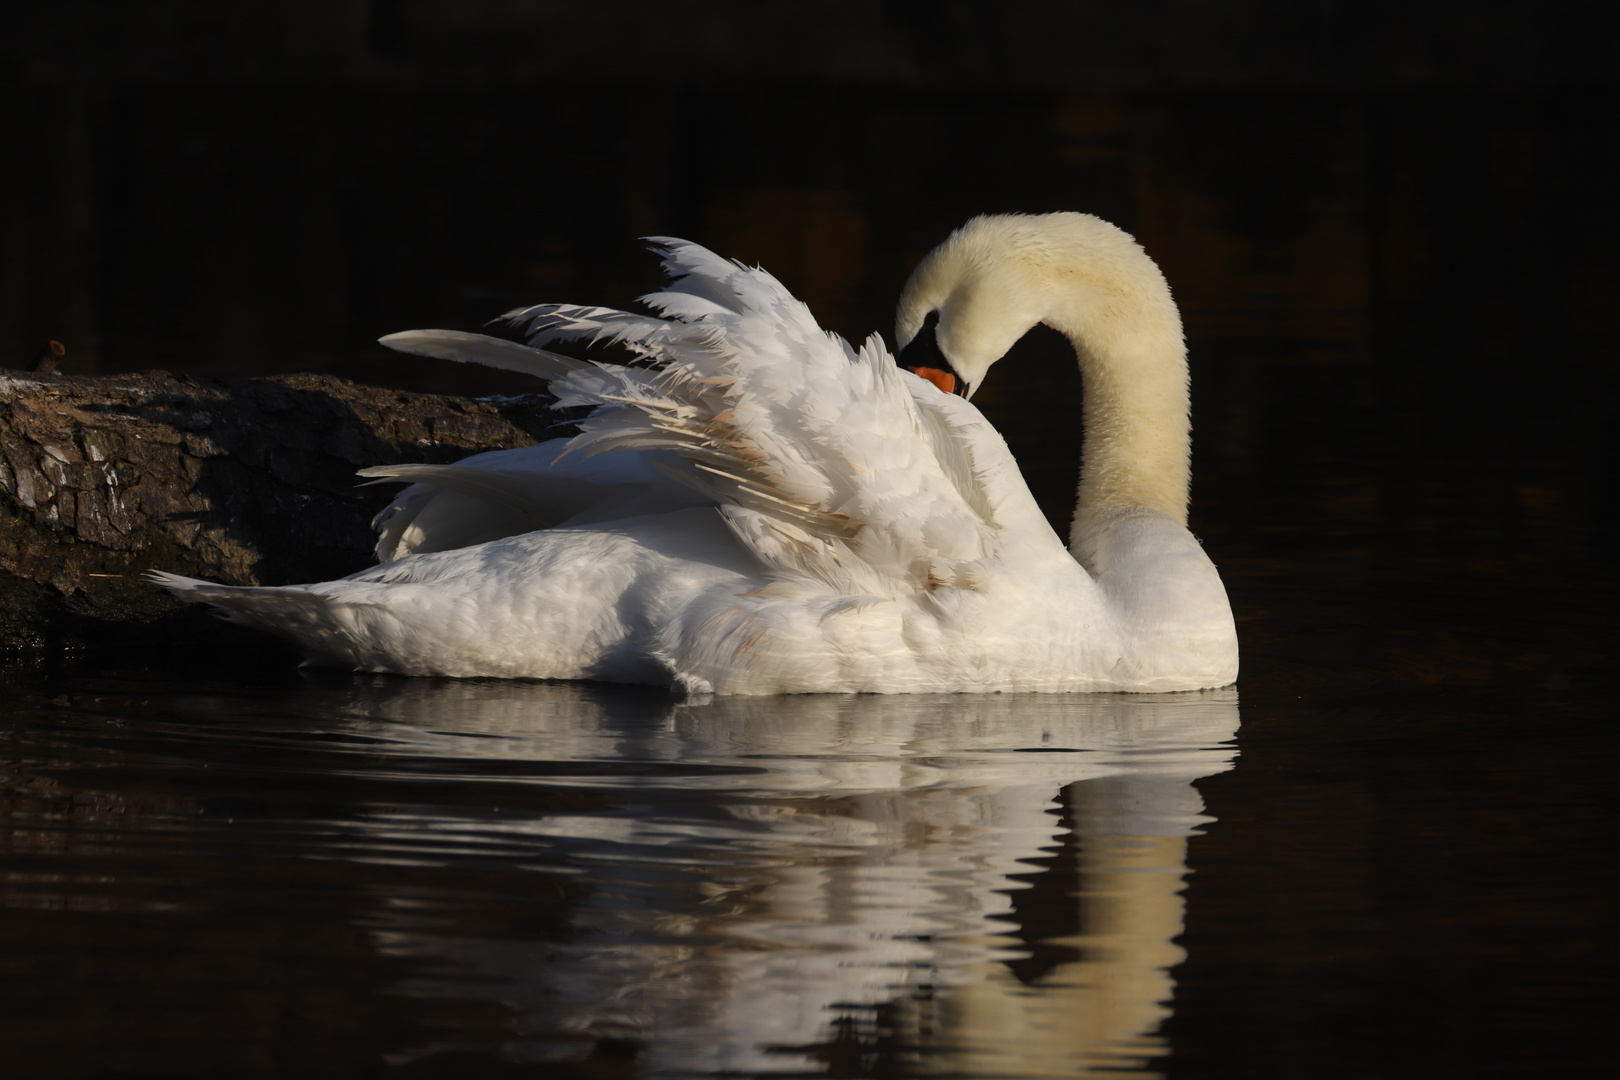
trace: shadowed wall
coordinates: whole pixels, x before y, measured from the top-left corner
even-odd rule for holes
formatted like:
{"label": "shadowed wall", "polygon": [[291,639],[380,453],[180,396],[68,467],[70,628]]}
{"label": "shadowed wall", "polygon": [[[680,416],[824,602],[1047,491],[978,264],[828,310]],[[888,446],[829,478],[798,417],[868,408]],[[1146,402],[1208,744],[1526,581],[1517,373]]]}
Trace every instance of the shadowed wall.
{"label": "shadowed wall", "polygon": [[[958,223],[983,210],[1089,210],[1132,230],[1164,267],[1186,316],[1194,367],[1200,473],[1282,467],[1312,443],[1323,415],[1373,417],[1404,454],[1534,453],[1583,462],[1577,499],[1602,520],[1614,480],[1616,213],[1605,130],[1616,107],[1616,43],[1591,4],[1025,4],[992,16],[971,3],[850,2],[814,6],[395,0],[216,4],[173,0],[134,5],[65,2],[6,17],[0,127],[12,166],[0,172],[0,364],[24,365],[49,338],[68,343],[68,370],[86,374],[155,367],[235,376],[311,369],[401,388],[481,392],[527,388],[516,377],[394,356],[373,344],[380,334],[415,326],[475,327],[513,306],[550,299],[625,304],[658,280],[635,236],[680,234],[774,271],[832,328],[855,340],[890,327],[891,305],[911,264]],[[1060,523],[1074,467],[1071,411],[1035,409],[1028,386],[1002,377],[980,396],[988,411],[1014,407],[1032,481]],[[1060,343],[1037,332],[1025,348],[1060,402],[1079,385]]]}

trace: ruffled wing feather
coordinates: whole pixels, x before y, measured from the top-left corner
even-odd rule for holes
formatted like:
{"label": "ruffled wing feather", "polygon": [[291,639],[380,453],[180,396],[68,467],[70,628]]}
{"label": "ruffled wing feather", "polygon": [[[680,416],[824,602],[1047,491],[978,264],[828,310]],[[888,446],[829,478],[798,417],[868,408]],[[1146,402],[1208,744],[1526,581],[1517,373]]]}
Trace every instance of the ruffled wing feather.
{"label": "ruffled wing feather", "polygon": [[[987,434],[990,458],[1006,450],[988,426],[965,433],[950,413],[927,403],[915,377],[899,369],[876,334],[858,350],[819,327],[809,310],[767,272],[730,261],[683,240],[655,238],[672,283],[642,300],[657,314],[635,314],[602,307],[548,304],[513,310],[501,320],[527,337],[528,345],[444,331],[418,331],[383,339],[391,347],[530,372],[548,380],[560,406],[593,407],[567,454],[592,455],[616,451],[671,452],[661,471],[719,504],[738,540],[766,564],[849,595],[903,595],[969,580],[958,568],[994,554],[999,528],[977,464]],[[545,348],[559,341],[621,346],[635,357],[630,366],[564,357]],[[463,497],[484,489],[504,507],[521,494],[522,484],[445,474]],[[425,474],[394,471],[395,478],[433,481]]]}
{"label": "ruffled wing feather", "polygon": [[685,465],[683,479],[723,505],[739,539],[766,563],[845,587],[852,575],[891,596],[952,580],[943,568],[984,558],[995,549],[995,524],[973,474],[971,446],[950,436],[948,423],[920,416],[909,382],[875,334],[859,351],[819,327],[807,308],[767,273],[718,258],[698,245],[663,238],[666,265],[675,279],[667,291],[645,298],[649,306],[677,317],[664,319],[603,309],[548,305],[512,312],[506,321],[526,331],[535,346],[567,340],[623,344],[653,368],[631,368],[634,378],[613,380],[604,369],[571,374],[553,383],[553,391],[572,404],[596,404],[570,452],[597,453],[623,449],[672,451]]}

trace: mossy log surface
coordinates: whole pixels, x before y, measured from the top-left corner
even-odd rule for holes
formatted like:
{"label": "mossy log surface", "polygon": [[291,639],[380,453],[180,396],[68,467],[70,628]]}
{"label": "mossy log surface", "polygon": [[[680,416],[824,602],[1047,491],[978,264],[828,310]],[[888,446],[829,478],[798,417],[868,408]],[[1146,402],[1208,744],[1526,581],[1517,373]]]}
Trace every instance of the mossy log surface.
{"label": "mossy log surface", "polygon": [[152,633],[153,625],[173,624],[181,605],[140,577],[151,567],[234,584],[281,584],[332,579],[372,563],[370,519],[399,490],[397,486],[359,486],[357,468],[410,461],[448,462],[479,451],[528,445],[547,436],[554,421],[543,395],[479,400],[376,389],[333,377],[304,375],[233,381],[198,379],[156,371],[127,375],[87,377],[0,372],[0,648],[11,650],[94,643],[100,638]]}

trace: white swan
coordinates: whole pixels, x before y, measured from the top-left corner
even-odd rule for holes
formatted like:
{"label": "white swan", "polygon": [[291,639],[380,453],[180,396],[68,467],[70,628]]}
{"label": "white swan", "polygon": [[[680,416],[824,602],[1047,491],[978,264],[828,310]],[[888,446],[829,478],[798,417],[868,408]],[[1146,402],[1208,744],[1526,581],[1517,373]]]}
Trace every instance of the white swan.
{"label": "white swan", "polygon": [[[380,565],[331,583],[273,588],[223,586],[154,571],[153,579],[179,596],[225,607],[230,619],[289,638],[315,662],[399,674],[589,679],[674,685],[694,693],[1005,691],[1177,691],[1228,685],[1237,676],[1237,635],[1219,574],[1186,527],[1189,442],[1187,371],[1179,317],[1159,269],[1126,233],[1091,215],[977,217],[924,259],[903,291],[896,320],[903,364],[924,370],[929,382],[900,369],[876,334],[858,351],[828,332],[775,279],[680,240],[658,240],[673,283],[644,300],[659,316],[551,304],[510,312],[506,321],[527,329],[531,346],[449,331],[414,331],[382,339],[398,350],[531,372],[549,381],[562,406],[594,406],[579,436],[441,466],[382,467],[363,475],[415,483],[378,517]],[[1077,352],[1084,382],[1084,458],[1070,551],[1048,527],[1002,440],[966,398],[998,358],[1036,322],[1065,332]],[[639,361],[623,367],[558,356],[542,346],[577,339],[625,345]]]}

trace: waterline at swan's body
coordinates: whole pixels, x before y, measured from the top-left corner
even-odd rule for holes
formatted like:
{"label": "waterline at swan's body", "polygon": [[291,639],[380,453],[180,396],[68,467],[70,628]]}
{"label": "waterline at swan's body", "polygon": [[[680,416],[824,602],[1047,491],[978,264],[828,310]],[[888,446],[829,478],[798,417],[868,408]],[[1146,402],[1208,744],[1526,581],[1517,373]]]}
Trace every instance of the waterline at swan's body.
{"label": "waterline at swan's body", "polygon": [[[406,674],[591,679],[668,684],[715,693],[1184,690],[1224,685],[1236,677],[1238,647],[1220,576],[1185,526],[1188,465],[1186,364],[1177,314],[1158,270],[1127,235],[1093,217],[1065,214],[976,218],[923,261],[902,296],[898,320],[902,364],[928,368],[933,384],[902,370],[875,335],[858,351],[828,333],[772,278],[680,241],[661,241],[674,282],[646,300],[658,315],[547,305],[510,314],[532,345],[437,330],[385,338],[396,349],[529,371],[549,381],[561,404],[595,408],[574,440],[479,456],[453,466],[378,468],[367,475],[414,483],[379,517],[381,565],[339,581],[281,588],[237,588],[154,574],[177,595],[226,607],[232,619],[291,639],[315,662]],[[1019,335],[1041,321],[1073,340],[1084,376],[1086,447],[1071,552],[1044,521],[1002,440],[965,397]],[[642,362],[618,367],[546,352],[553,340],[621,342]]]}

